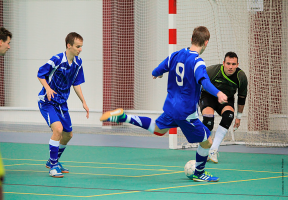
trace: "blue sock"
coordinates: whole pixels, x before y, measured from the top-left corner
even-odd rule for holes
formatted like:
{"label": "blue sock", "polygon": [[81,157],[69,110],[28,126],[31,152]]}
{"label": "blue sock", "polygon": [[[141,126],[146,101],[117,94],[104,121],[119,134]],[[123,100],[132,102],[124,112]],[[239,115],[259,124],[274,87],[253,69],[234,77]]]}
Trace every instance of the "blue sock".
{"label": "blue sock", "polygon": [[59,145],[59,141],[55,141],[51,139],[50,139],[49,143],[50,155],[50,159],[49,159],[52,166],[51,167],[51,168],[57,164],[58,162],[58,157]]}
{"label": "blue sock", "polygon": [[152,133],[154,133],[155,127],[155,121],[148,117],[139,116],[131,115],[126,115],[126,117],[125,121],[122,122],[126,122],[137,126],[147,130],[151,132]]}
{"label": "blue sock", "polygon": [[61,145],[59,145],[58,156],[58,160],[59,160],[62,154],[66,148],[66,145],[59,144]]}
{"label": "blue sock", "polygon": [[204,171],[205,166],[207,161],[209,150],[210,149],[205,149],[203,148],[199,145],[196,152],[196,167],[195,172],[194,174],[198,175],[203,173]]}

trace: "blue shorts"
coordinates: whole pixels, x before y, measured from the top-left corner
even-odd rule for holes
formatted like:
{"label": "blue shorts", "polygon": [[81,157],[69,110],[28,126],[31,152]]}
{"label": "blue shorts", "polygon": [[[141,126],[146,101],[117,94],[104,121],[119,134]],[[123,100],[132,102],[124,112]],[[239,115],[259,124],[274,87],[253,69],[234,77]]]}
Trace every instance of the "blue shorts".
{"label": "blue shorts", "polygon": [[173,128],[180,127],[182,131],[189,143],[195,143],[202,142],[208,139],[210,135],[211,134],[209,129],[198,119],[193,119],[189,122],[186,120],[175,120],[163,112],[156,120],[156,125],[157,125],[159,129]]}
{"label": "blue shorts", "polygon": [[44,101],[39,101],[38,104],[40,111],[42,115],[46,121],[49,127],[51,127],[51,123],[52,124],[57,121],[60,121],[63,127],[63,131],[67,132],[71,132],[72,130],[72,125],[70,116],[68,111],[64,111],[59,108],[57,108],[53,105],[48,103],[42,102]]}

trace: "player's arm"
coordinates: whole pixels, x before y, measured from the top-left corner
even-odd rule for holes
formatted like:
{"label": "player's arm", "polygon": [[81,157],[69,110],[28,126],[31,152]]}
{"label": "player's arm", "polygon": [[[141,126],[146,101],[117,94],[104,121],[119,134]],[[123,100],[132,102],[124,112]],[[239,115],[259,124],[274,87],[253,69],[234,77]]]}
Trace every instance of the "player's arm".
{"label": "player's arm", "polygon": [[[89,116],[89,109],[84,98],[80,84],[84,83],[85,81],[83,68],[81,64],[76,77],[74,81],[73,82],[73,87],[75,92],[81,101],[83,105],[84,110],[85,109],[87,113],[86,116],[88,120]],[[81,63],[82,64],[82,60],[81,59],[79,60]]]}
{"label": "player's arm", "polygon": [[239,128],[241,119],[245,104],[245,101],[246,97],[242,96],[238,96],[238,100],[237,113],[234,126],[234,131],[235,131]]}
{"label": "player's arm", "polygon": [[46,80],[47,79],[39,78],[38,76],[38,79],[45,89],[46,90],[46,94],[49,102],[50,100],[51,102],[51,97],[54,98],[54,94],[58,94],[53,90],[51,89]]}
{"label": "player's arm", "polygon": [[245,104],[247,93],[247,89],[248,83],[247,78],[244,72],[242,71],[240,71],[238,75],[238,79],[239,79],[240,86],[238,90],[238,98],[237,105],[238,103],[237,109],[237,113],[234,126],[234,131],[236,131],[240,125],[240,123],[241,119]]}
{"label": "player's arm", "polygon": [[51,101],[51,97],[54,98],[54,94],[58,94],[53,90],[51,89],[46,80],[46,77],[48,77],[50,73],[53,69],[55,66],[55,62],[57,62],[57,58],[56,57],[52,57],[48,62],[39,68],[37,76],[38,79],[43,86],[45,88],[48,101]]}
{"label": "player's arm", "polygon": [[171,58],[175,56],[174,55],[178,52],[174,52],[165,59],[152,71],[152,75],[153,79],[160,78],[162,78],[164,73],[168,72],[169,70],[170,65],[171,61]]}
{"label": "player's arm", "polygon": [[87,112],[86,117],[89,118],[89,109],[84,98],[81,87],[80,85],[75,85],[77,86],[73,86],[75,92],[81,101],[83,105],[83,107],[86,111]]}

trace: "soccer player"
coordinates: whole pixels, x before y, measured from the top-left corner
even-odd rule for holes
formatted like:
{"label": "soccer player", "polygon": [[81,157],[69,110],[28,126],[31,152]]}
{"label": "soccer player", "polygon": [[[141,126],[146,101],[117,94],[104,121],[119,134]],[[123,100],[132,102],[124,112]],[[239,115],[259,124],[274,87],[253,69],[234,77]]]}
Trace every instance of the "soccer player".
{"label": "soccer player", "polygon": [[82,64],[82,60],[78,56],[82,50],[83,42],[82,36],[75,32],[70,32],[65,39],[66,45],[66,51],[53,56],[47,63],[40,67],[37,76],[43,87],[38,96],[38,105],[41,113],[48,125],[52,130],[53,134],[49,142],[50,156],[46,164],[46,168],[50,168],[49,175],[53,177],[61,178],[65,175],[61,173],[69,173],[69,170],[63,167],[61,163],[58,161],[65,149],[67,144],[72,137],[72,126],[67,104],[67,100],[70,93],[70,89],[72,85],[75,91],[82,103],[84,108],[87,112],[86,117],[89,118],[89,109],[83,96],[80,84],[85,83]]}
{"label": "soccer player", "polygon": [[208,159],[215,163],[218,163],[218,149],[229,128],[233,121],[234,117],[234,95],[238,89],[238,112],[235,120],[234,129],[235,131],[240,126],[241,116],[244,109],[245,101],[247,94],[247,84],[248,86],[247,78],[244,72],[238,66],[238,57],[236,53],[232,52],[227,52],[224,58],[223,64],[219,64],[207,67],[207,72],[213,85],[218,89],[222,91],[226,94],[228,98],[228,102],[224,104],[220,104],[215,97],[208,93],[207,91],[203,90],[201,95],[200,102],[200,107],[203,117],[203,123],[211,132],[214,125],[214,111],[216,111],[222,118],[216,132],[214,140],[212,146],[210,150]]}
{"label": "soccer player", "polygon": [[163,108],[163,112],[156,120],[156,122],[150,118],[146,117],[130,115],[126,115],[121,108],[111,111],[106,112],[101,116],[100,121],[121,122],[130,123],[148,130],[156,135],[161,136],[165,134],[170,128],[180,127],[187,139],[191,143],[200,143],[196,153],[196,169],[194,175],[190,178],[197,181],[217,182],[219,178],[213,176],[204,170],[208,155],[209,149],[212,145],[212,141],[209,130],[198,118],[197,108],[202,86],[210,93],[216,97],[220,103],[225,103],[227,100],[227,96],[212,85],[206,71],[206,67],[204,61],[198,56],[204,52],[210,38],[210,34],[207,28],[203,26],[199,26],[194,29],[192,34],[191,47],[180,50],[173,53],[160,63],[158,67],[153,70],[152,75],[153,79],[162,78],[164,73],[169,72],[168,77],[168,85],[167,89],[168,93]]}
{"label": "soccer player", "polygon": [[[0,30],[0,56],[4,56],[6,52],[10,49],[10,42],[12,38],[12,33],[3,27],[1,27]],[[2,184],[3,184],[5,172],[3,163],[1,155],[1,152],[0,155],[0,200],[4,199],[3,198],[3,189]]]}
{"label": "soccer player", "polygon": [[[12,38],[12,33],[3,27],[1,27],[0,30],[0,56],[4,56],[6,52],[10,49],[10,42]],[[0,200],[4,199],[3,198],[3,190],[2,186],[4,179],[5,172],[3,163],[2,159],[1,154],[0,152]]]}

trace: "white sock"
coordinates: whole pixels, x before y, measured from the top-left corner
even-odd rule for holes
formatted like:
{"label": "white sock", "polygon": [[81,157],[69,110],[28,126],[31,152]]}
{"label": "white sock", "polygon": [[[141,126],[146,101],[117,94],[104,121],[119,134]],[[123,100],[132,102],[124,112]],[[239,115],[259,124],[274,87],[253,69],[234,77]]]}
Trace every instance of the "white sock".
{"label": "white sock", "polygon": [[219,147],[226,134],[228,130],[228,129],[225,128],[220,125],[219,125],[217,129],[213,143],[211,147],[211,150],[216,150],[214,149],[218,150]]}

